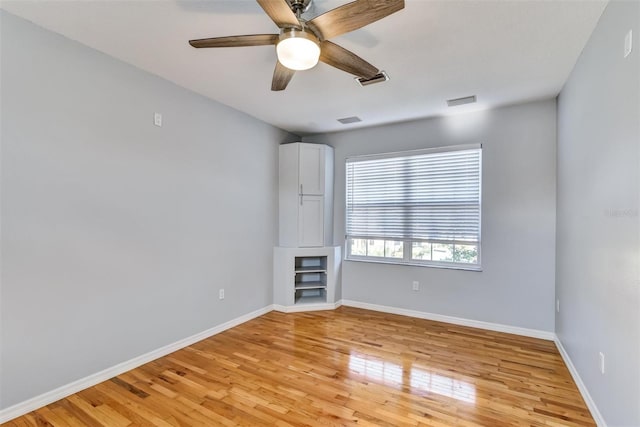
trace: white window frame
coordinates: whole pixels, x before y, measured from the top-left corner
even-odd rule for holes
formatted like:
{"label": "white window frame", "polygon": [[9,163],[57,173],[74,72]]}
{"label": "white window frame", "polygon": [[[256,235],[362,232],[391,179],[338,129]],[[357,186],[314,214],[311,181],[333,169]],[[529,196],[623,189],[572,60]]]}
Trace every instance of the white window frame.
{"label": "white window frame", "polygon": [[[364,255],[351,255],[352,242],[348,235],[345,235],[345,254],[344,259],[348,261],[355,261],[407,265],[454,269],[478,271],[482,271],[482,249],[482,232],[481,228],[482,216],[482,144],[470,144],[454,146],[386,153],[380,154],[348,157],[345,162],[345,172],[350,159],[370,160],[445,152],[476,149],[480,150],[479,169],[479,189],[478,239],[477,243],[473,242],[427,239],[403,239],[383,238],[379,236],[357,236],[356,239],[377,240],[384,240],[385,249],[387,241],[398,242],[403,242],[403,258],[395,257]],[[421,242],[435,244],[453,244],[452,253],[456,244],[463,246],[477,245],[477,263],[466,263],[450,261],[440,261],[412,259],[413,244]],[[348,194],[348,178],[345,173],[345,198]],[[347,204],[345,199],[345,225],[346,227],[348,213]]]}

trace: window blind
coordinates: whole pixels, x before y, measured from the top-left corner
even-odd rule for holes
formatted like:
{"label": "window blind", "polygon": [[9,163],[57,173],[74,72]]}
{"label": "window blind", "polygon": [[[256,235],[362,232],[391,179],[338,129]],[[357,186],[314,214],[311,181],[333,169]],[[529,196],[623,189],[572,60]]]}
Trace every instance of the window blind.
{"label": "window blind", "polygon": [[371,157],[367,156],[348,158],[346,164],[346,230],[347,238],[444,241],[449,242],[480,242],[481,147],[471,148],[432,152],[410,152]]}

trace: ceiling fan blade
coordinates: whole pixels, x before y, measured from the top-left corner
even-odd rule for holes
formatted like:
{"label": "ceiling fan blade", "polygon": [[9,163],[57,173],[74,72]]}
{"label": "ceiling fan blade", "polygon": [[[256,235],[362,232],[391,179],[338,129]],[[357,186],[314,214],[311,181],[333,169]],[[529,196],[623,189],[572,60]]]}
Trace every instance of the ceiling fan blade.
{"label": "ceiling fan blade", "polygon": [[285,89],[295,73],[295,71],[285,67],[277,60],[273,76],[271,90],[274,91],[281,91]]}
{"label": "ceiling fan blade", "polygon": [[329,41],[325,41],[321,43],[321,52],[319,60],[327,64],[344,71],[353,74],[358,77],[370,78],[378,73],[378,69],[350,51],[336,44]]}
{"label": "ceiling fan blade", "polygon": [[404,8],[404,0],[357,0],[336,8],[316,17],[307,23],[312,29],[321,34],[323,39],[329,39],[348,32],[358,29],[385,17]]}
{"label": "ceiling fan blade", "polygon": [[288,27],[300,27],[300,24],[295,14],[294,14],[286,0],[257,0],[258,4],[262,7],[265,12],[279,28]]}
{"label": "ceiling fan blade", "polygon": [[189,44],[196,48],[236,47],[251,46],[272,45],[276,44],[279,38],[279,34],[260,34],[256,35],[247,35],[231,36],[210,38],[202,39],[190,40]]}

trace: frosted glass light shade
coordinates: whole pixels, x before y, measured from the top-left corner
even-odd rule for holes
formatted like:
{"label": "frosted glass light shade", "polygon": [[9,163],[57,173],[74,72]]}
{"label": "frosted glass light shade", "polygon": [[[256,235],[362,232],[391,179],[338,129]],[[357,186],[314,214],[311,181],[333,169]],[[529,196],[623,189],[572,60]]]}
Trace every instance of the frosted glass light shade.
{"label": "frosted glass light shade", "polygon": [[306,70],[315,66],[319,60],[320,52],[320,48],[316,38],[312,35],[306,32],[294,30],[290,30],[281,34],[280,39],[276,47],[277,54],[279,62],[284,66],[292,70]]}

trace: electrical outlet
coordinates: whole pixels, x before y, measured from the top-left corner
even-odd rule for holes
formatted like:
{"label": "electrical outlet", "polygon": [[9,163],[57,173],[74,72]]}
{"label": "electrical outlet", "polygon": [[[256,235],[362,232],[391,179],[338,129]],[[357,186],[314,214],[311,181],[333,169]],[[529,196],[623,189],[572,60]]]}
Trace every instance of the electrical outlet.
{"label": "electrical outlet", "polygon": [[413,281],[412,287],[413,291],[419,291],[420,289],[420,285],[419,281]]}
{"label": "electrical outlet", "polygon": [[601,374],[604,374],[605,372],[605,355],[601,352],[599,352],[600,368]]}
{"label": "electrical outlet", "polygon": [[162,125],[162,114],[160,113],[154,113],[154,124],[159,127],[163,126]]}
{"label": "electrical outlet", "polygon": [[559,314],[560,310],[560,301],[558,298],[556,301],[556,310]]}
{"label": "electrical outlet", "polygon": [[624,46],[624,58],[628,57],[631,52],[633,47],[632,45],[632,41],[633,37],[632,34],[632,30],[629,30],[625,37]]}
{"label": "electrical outlet", "polygon": [[219,292],[219,299],[222,300],[225,298],[225,293],[224,289],[220,289]]}

